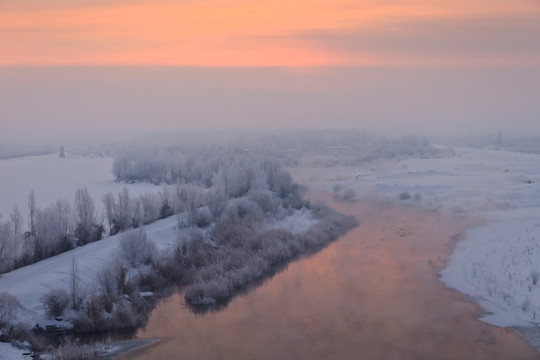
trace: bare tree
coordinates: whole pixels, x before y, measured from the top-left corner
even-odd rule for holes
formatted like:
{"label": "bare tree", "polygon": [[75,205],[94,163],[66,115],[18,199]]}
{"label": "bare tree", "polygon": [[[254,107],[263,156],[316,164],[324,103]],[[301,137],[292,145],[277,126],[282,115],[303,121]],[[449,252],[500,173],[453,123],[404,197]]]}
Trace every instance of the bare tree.
{"label": "bare tree", "polygon": [[13,243],[11,235],[10,223],[6,221],[6,222],[0,220],[0,273],[2,273],[10,270],[13,262]]}
{"label": "bare tree", "polygon": [[17,298],[13,295],[3,291],[0,295],[0,328],[6,327],[14,322],[17,317],[18,307],[19,309],[20,304]]}
{"label": "bare tree", "polygon": [[70,204],[64,200],[58,200],[56,203],[42,210],[37,209],[35,219],[35,260],[40,260],[57,254],[61,252],[69,250],[73,248],[73,224]]}
{"label": "bare tree", "polygon": [[76,189],[75,198],[75,210],[76,222],[84,227],[88,227],[96,222],[95,209],[94,203],[88,192],[86,186]]}
{"label": "bare tree", "polygon": [[214,219],[217,219],[222,214],[224,210],[227,205],[228,200],[224,192],[217,188],[210,190],[206,195],[206,202],[209,209]]}
{"label": "bare tree", "polygon": [[15,204],[12,208],[11,212],[10,213],[11,224],[14,236],[13,237],[15,241],[18,239],[21,233],[21,228],[23,221],[23,217],[19,209],[18,205]]}
{"label": "bare tree", "polygon": [[69,268],[70,283],[70,297],[71,307],[75,310],[79,309],[82,301],[81,294],[80,284],[79,271],[78,264],[74,256]]}
{"label": "bare tree", "polygon": [[29,220],[30,234],[35,237],[35,218],[36,208],[35,199],[35,195],[33,190],[31,190],[28,200],[29,212]]}
{"label": "bare tree", "polygon": [[129,193],[129,190],[125,187],[119,192],[117,196],[117,200],[115,208],[115,215],[113,221],[115,221],[114,226],[116,229],[113,230],[117,233],[124,230],[129,229],[132,224],[134,216],[134,205]]}
{"label": "bare tree", "polygon": [[105,209],[105,213],[109,227],[109,234],[114,235],[113,231],[114,215],[115,211],[116,203],[114,196],[111,192],[109,192],[103,196],[103,201]]}
{"label": "bare tree", "polygon": [[94,203],[88,192],[87,187],[77,188],[75,195],[75,215],[76,229],[75,234],[81,244],[86,244],[100,239],[103,231],[102,225],[96,223],[96,213]]}

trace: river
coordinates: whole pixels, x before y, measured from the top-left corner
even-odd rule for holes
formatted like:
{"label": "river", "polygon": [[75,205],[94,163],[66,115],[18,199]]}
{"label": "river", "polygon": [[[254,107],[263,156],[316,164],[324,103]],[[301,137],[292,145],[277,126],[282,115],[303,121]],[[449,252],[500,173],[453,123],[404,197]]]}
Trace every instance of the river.
{"label": "river", "polygon": [[323,195],[311,194],[311,198],[321,199],[339,211],[356,216],[362,224],[314,255],[298,259],[258,287],[236,298],[224,310],[204,315],[194,314],[186,308],[181,295],[175,295],[162,302],[153,312],[147,326],[137,332],[136,338],[162,338],[157,345],[122,355],[121,359],[488,359],[538,359],[540,354],[513,330],[494,327],[479,321],[480,308],[456,291],[447,288],[437,279],[437,270],[445,266],[460,233],[465,229],[479,223],[475,219],[440,214],[419,209],[372,201],[341,203]]}

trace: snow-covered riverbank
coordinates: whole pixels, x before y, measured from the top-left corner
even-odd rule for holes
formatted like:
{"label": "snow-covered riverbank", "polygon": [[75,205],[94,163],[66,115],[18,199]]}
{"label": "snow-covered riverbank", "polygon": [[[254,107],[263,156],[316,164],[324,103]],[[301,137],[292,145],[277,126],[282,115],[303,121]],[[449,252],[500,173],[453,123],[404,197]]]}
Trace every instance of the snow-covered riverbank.
{"label": "snow-covered riverbank", "polygon": [[[79,273],[79,279],[83,288],[88,288],[95,282],[98,272],[109,264],[116,257],[117,249],[122,233],[84,246],[18,269],[0,276],[0,293],[7,292],[17,297],[22,305],[19,314],[19,320],[32,327],[38,322],[43,329],[50,322],[58,326],[58,322],[50,319],[46,315],[44,307],[40,299],[46,292],[52,289],[68,289],[70,278],[70,265],[73,258],[77,261]],[[176,243],[178,234],[177,223],[177,216],[173,216],[166,219],[160,220],[143,227],[148,236],[156,245],[159,250],[163,250]]]}
{"label": "snow-covered riverbank", "polygon": [[441,272],[442,279],[447,285],[471,296],[487,311],[482,320],[498,326],[528,326],[540,323],[540,155],[491,150],[457,148],[455,157],[439,159],[408,159],[382,169],[359,169],[355,178],[345,183],[360,197],[369,196],[412,204],[435,210],[475,216],[485,220],[485,224],[467,231],[464,241],[460,242],[452,256],[449,266]]}

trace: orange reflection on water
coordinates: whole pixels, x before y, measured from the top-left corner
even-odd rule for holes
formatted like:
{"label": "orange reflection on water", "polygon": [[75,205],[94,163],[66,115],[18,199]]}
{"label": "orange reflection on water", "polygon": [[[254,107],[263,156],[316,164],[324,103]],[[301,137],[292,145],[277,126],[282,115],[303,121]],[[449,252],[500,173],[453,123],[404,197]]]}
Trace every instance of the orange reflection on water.
{"label": "orange reflection on water", "polygon": [[464,218],[448,218],[436,213],[376,203],[363,202],[354,204],[333,204],[339,211],[356,215],[362,222],[360,226],[313,256],[296,261],[261,286],[235,299],[222,311],[204,316],[193,315],[183,307],[181,297],[175,295],[155,310],[146,329],[139,331],[137,337],[161,337],[167,339],[157,346],[126,356],[132,359],[410,359],[531,359],[539,357],[537,352],[513,332],[489,326],[476,319],[480,308],[463,300],[463,296],[443,286],[435,276],[436,268],[445,264],[453,246],[451,237],[476,221]]}

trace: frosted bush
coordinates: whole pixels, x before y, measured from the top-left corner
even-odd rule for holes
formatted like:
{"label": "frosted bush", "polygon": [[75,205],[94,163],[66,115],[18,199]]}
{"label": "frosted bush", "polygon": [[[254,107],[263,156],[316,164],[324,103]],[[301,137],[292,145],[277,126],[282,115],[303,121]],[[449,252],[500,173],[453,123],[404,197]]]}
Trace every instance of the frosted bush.
{"label": "frosted bush", "polygon": [[71,299],[69,294],[66,290],[62,289],[51,289],[46,293],[42,296],[41,300],[47,313],[50,317],[54,317],[61,316],[70,303]]}
{"label": "frosted bush", "polygon": [[93,345],[89,345],[80,343],[80,341],[67,341],[56,349],[51,352],[52,360],[92,360],[96,359],[100,356],[100,352],[97,346]]}
{"label": "frosted bush", "polygon": [[253,220],[253,221],[262,220],[263,216],[261,209],[256,203],[252,201],[247,198],[238,198],[230,201],[224,211],[223,217],[227,219],[234,218],[247,218]]}
{"label": "frosted bush", "polygon": [[136,267],[138,266],[152,263],[157,257],[158,253],[155,245],[152,241],[148,239],[146,232],[142,229],[137,229],[128,232],[122,235],[119,243],[118,254],[124,263],[125,263],[132,267]]}
{"label": "frosted bush", "polygon": [[406,192],[401,192],[399,196],[399,200],[409,200],[411,197],[410,193]]}
{"label": "frosted bush", "polygon": [[0,293],[0,328],[12,324],[16,320],[18,313],[18,309],[20,304],[16,296],[13,295],[6,292],[2,292],[4,293]]}

